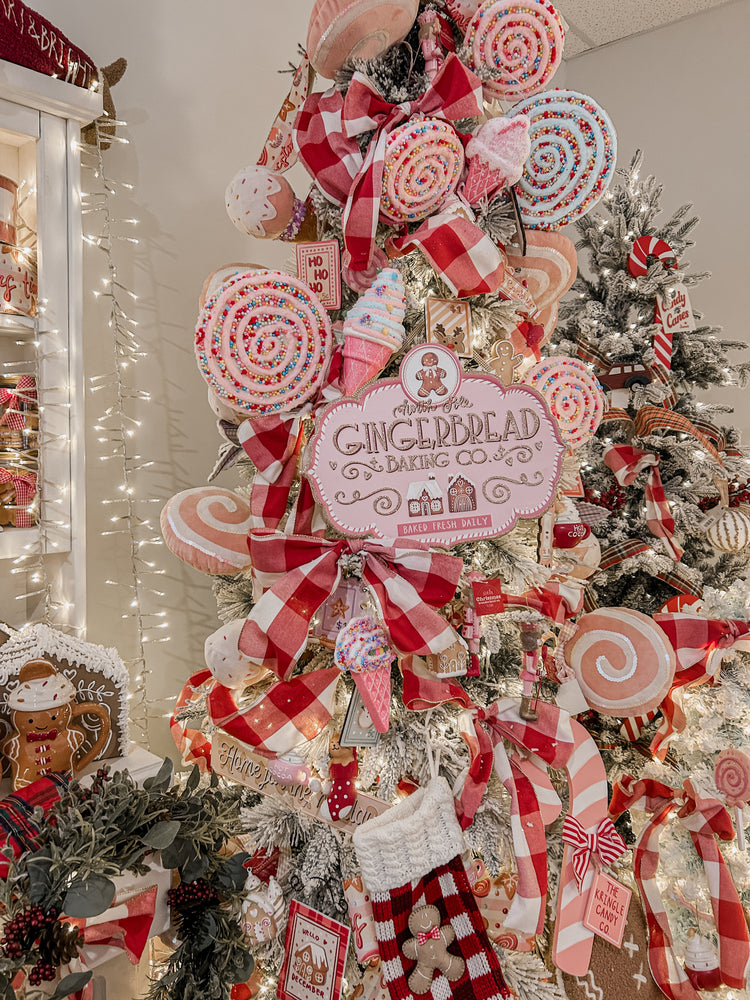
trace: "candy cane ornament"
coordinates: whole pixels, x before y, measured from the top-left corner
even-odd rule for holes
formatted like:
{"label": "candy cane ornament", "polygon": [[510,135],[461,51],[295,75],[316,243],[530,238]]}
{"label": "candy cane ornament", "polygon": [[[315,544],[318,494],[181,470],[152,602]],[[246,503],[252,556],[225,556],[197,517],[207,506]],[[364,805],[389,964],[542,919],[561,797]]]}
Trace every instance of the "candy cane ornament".
{"label": "candy cane ornament", "polygon": [[[641,236],[635,240],[627,262],[627,270],[635,278],[647,275],[649,258],[655,258],[660,261],[665,269],[670,270],[678,268],[675,251],[662,239],[654,236]],[[662,312],[668,307],[657,298],[654,308],[654,321],[658,328],[653,340],[653,347],[657,361],[670,371],[671,365],[674,327],[666,328]],[[688,306],[687,313],[693,316]],[[687,296],[686,290],[681,293]]]}
{"label": "candy cane ornament", "polygon": [[187,681],[177,699],[170,721],[170,732],[184,764],[196,764],[202,773],[211,772],[211,739],[199,730],[188,728],[178,717],[180,711],[201,698],[217,682],[209,670],[205,669],[193,674]]}

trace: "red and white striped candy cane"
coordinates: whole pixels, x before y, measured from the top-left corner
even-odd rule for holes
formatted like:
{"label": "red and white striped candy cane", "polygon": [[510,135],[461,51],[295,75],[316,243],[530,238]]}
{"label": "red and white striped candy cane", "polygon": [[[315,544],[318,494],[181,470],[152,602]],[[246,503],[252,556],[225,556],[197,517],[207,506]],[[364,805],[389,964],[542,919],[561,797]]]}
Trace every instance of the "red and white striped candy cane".
{"label": "red and white striped candy cane", "polygon": [[199,730],[187,728],[177,717],[179,711],[196,701],[216,683],[215,679],[207,668],[195,673],[188,679],[176,701],[170,722],[171,734],[185,764],[196,764],[202,773],[211,771],[210,759],[211,755],[211,740]]}
{"label": "red and white striped candy cane", "polygon": [[634,242],[627,263],[627,270],[634,277],[647,275],[649,256],[655,257],[662,262],[666,269],[673,269],[677,267],[676,255],[674,251],[663,239],[653,236],[640,236]]}

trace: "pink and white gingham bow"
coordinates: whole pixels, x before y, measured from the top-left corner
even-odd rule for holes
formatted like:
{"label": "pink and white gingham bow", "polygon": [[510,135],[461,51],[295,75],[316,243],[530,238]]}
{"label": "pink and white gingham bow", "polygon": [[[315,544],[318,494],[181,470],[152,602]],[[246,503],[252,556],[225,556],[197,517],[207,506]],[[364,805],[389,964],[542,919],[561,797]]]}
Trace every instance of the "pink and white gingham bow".
{"label": "pink and white gingham bow", "polygon": [[658,468],[659,456],[627,445],[610,445],[604,449],[603,456],[605,462],[612,471],[618,483],[622,486],[630,486],[644,468],[650,468],[644,492],[646,507],[646,520],[651,533],[656,537],[662,538],[674,560],[679,562],[683,554],[683,549],[674,541],[675,523],[665,493]]}
{"label": "pink and white gingham bow", "polygon": [[[355,72],[345,98],[334,88],[322,94],[312,94],[305,102],[295,122],[295,139],[300,159],[326,195],[344,208],[343,221],[346,262],[354,271],[367,270],[372,264],[375,232],[378,220],[387,135],[397,126],[417,114],[453,121],[482,114],[482,86],[480,80],[451,52],[425,93],[417,100],[394,105],[382,98],[365,75]],[[363,158],[356,138],[359,134],[375,130]]]}
{"label": "pink and white gingham bow", "polygon": [[585,875],[593,856],[606,865],[611,864],[627,850],[625,843],[609,818],[603,819],[595,830],[587,833],[578,820],[569,813],[564,819],[562,837],[562,841],[573,846],[573,867],[579,888],[582,887]]}

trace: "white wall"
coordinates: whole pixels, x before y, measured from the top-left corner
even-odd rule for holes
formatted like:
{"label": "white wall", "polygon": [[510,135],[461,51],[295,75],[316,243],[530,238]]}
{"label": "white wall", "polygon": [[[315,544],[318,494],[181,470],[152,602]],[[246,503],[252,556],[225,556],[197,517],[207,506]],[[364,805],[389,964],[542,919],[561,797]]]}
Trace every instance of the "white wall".
{"label": "white wall", "polygon": [[[130,147],[112,149],[107,158],[112,173],[135,186],[121,213],[139,217],[141,245],[132,252],[124,249],[121,276],[141,297],[134,311],[148,359],[139,366],[139,384],[153,394],[148,426],[140,436],[139,452],[157,464],[143,480],[143,491],[164,500],[179,490],[202,483],[212,464],[218,441],[191,350],[197,298],[204,276],[223,262],[249,260],[278,265],[288,256],[284,247],[245,239],[228,223],[222,203],[225,184],[237,168],[254,161],[289,82],[275,71],[295,58],[297,42],[303,42],[312,0],[222,0],[211,5],[186,0],[35,0],[35,5],[102,65],[123,54],[131,65],[114,93],[119,114],[129,122]],[[750,27],[750,0],[742,0],[645,36],[619,42],[570,62],[559,83],[594,95],[609,111],[618,129],[622,164],[638,145],[646,151],[646,168],[664,181],[667,210],[692,199],[703,218],[691,260],[698,268],[714,270],[714,280],[695,293],[694,303],[733,337],[747,338],[745,316],[748,134],[740,112],[748,80],[742,61]],[[203,639],[218,624],[208,582],[164,552],[159,558],[167,573],[162,579],[171,641],[150,650],[152,694],[173,696],[189,673],[201,666]],[[113,574],[128,575],[122,540],[98,540],[97,534],[109,512],[95,502],[107,485],[93,432],[89,437],[89,638],[119,645],[126,656],[132,652],[130,623],[120,617],[129,610],[101,580]],[[105,370],[110,356],[99,310],[88,301],[85,336],[89,375]],[[167,751],[171,744],[164,720],[156,720],[150,736],[154,749]],[[97,263],[89,254],[87,279],[97,281]],[[750,414],[737,419],[750,428]]]}

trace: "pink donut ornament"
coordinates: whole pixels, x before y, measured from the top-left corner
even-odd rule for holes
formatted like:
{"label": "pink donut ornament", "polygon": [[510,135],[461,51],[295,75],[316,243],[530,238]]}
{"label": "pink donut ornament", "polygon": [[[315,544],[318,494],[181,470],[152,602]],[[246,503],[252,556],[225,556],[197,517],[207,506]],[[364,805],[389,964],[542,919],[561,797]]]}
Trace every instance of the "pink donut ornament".
{"label": "pink donut ornament", "polygon": [[312,66],[323,77],[331,80],[346,61],[353,58],[368,59],[375,58],[405,38],[416,19],[419,5],[418,0],[316,0],[310,18],[307,37],[306,50]]}
{"label": "pink donut ornament", "polygon": [[645,714],[659,705],[669,690],[675,673],[676,657],[667,635],[651,618],[639,612],[624,608],[601,608],[580,617],[574,636],[564,645],[564,658],[575,674],[584,696],[590,708],[604,715],[624,718]]}
{"label": "pink donut ornament", "polygon": [[227,687],[234,689],[253,685],[270,674],[268,670],[250,660],[238,647],[239,636],[245,624],[245,619],[237,619],[222,626],[206,638],[204,646],[204,656],[207,667],[219,683]]}
{"label": "pink donut ornament", "polygon": [[261,416],[287,412],[297,408],[314,395],[326,374],[331,355],[332,329],[327,312],[311,288],[305,282],[279,271],[257,270],[237,275],[219,287],[205,303],[200,313],[195,335],[196,360],[205,381],[224,404],[246,416]]}
{"label": "pink donut ornament", "polygon": [[226,209],[230,219],[236,228],[247,235],[262,239],[277,237],[285,231],[292,220],[295,207],[295,195],[289,183],[284,177],[261,166],[251,165],[239,171],[232,179],[226,189],[225,196]]}
{"label": "pink donut ornament", "polygon": [[438,119],[415,118],[390,131],[386,143],[380,209],[381,220],[393,225],[419,221],[438,211],[457,187],[464,165],[464,149],[458,135],[449,123]]}
{"label": "pink donut ornament", "polygon": [[162,510],[160,520],[162,533],[169,550],[184,562],[202,572],[213,575],[222,574],[232,575],[250,567],[247,537],[253,521],[249,501],[227,489],[212,486],[190,489],[177,494],[168,501]]}
{"label": "pink donut ornament", "polygon": [[634,277],[646,276],[648,269],[648,257],[654,257],[660,261],[666,270],[677,268],[676,254],[668,244],[663,239],[652,236],[640,236],[634,242],[627,263],[627,270]]}

